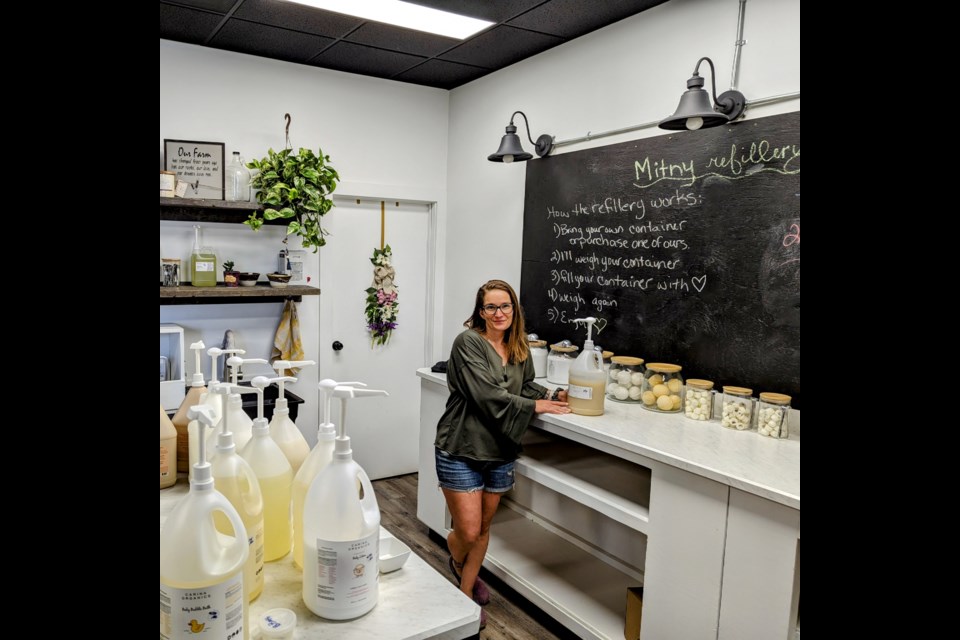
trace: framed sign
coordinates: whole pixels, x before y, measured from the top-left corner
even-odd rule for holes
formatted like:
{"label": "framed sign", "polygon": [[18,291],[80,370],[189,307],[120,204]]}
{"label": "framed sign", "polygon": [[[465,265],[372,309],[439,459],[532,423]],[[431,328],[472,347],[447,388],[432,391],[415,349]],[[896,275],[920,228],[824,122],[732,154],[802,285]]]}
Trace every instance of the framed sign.
{"label": "framed sign", "polygon": [[183,197],[205,199],[223,199],[225,182],[224,164],[225,146],[223,142],[210,142],[164,139],[165,170],[175,172],[177,181],[188,185]]}

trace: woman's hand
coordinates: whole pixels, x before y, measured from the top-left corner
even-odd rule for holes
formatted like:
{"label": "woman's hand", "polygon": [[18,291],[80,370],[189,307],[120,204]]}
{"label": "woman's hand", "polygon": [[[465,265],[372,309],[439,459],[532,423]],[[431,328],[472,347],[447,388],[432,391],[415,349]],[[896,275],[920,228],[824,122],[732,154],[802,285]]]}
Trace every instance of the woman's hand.
{"label": "woman's hand", "polygon": [[536,400],[535,414],[541,414],[547,413],[552,414],[569,414],[571,411],[566,401],[566,393],[562,392],[563,401],[555,401],[544,399]]}

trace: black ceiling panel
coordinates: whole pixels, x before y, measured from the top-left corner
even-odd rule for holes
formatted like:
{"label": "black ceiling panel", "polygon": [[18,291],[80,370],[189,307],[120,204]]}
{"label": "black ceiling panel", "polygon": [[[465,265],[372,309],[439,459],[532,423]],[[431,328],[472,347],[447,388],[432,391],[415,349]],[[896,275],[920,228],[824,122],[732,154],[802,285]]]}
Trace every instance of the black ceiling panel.
{"label": "black ceiling panel", "polygon": [[392,78],[396,80],[431,86],[446,89],[454,88],[488,74],[491,70],[436,59],[432,59]]}
{"label": "black ceiling panel", "polygon": [[239,20],[230,20],[211,42],[211,46],[288,61],[305,62],[331,44],[334,40],[317,36]]}
{"label": "black ceiling panel", "polygon": [[412,0],[418,4],[495,22],[490,28],[462,41],[330,12],[280,0],[160,0],[160,38],[174,40],[331,69],[447,89],[451,89],[658,4],[667,0]]}
{"label": "black ceiling panel", "polygon": [[160,3],[160,37],[167,39],[197,44],[203,44],[206,39],[215,29],[222,20],[224,16]]}
{"label": "black ceiling panel", "polygon": [[552,0],[514,19],[507,21],[509,25],[551,34],[565,38],[574,38],[608,25],[662,3],[667,0],[605,0],[601,2],[589,2],[590,10],[584,11],[584,0]]}
{"label": "black ceiling panel", "polygon": [[499,69],[565,42],[560,38],[506,26],[499,26],[480,34],[454,49],[440,56],[441,59],[494,69]]}
{"label": "black ceiling panel", "polygon": [[352,17],[337,13],[319,10],[296,3],[273,0],[245,0],[233,16],[249,21],[335,38],[342,37],[364,23],[363,19]]}
{"label": "black ceiling panel", "polygon": [[423,61],[427,58],[382,50],[340,41],[309,62],[312,65],[376,77],[388,78]]}
{"label": "black ceiling panel", "polygon": [[458,45],[461,41],[456,39],[374,22],[367,22],[344,39],[351,42],[409,54],[431,57]]}
{"label": "black ceiling panel", "polygon": [[166,0],[170,4],[174,4],[189,7],[217,12],[223,14],[227,13],[239,0]]}

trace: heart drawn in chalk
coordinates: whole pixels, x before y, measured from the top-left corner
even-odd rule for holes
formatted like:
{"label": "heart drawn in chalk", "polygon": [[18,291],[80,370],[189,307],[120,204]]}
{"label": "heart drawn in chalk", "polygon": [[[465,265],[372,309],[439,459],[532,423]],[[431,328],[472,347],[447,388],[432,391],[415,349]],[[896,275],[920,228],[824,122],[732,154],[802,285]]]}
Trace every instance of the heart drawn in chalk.
{"label": "heart drawn in chalk", "polygon": [[593,326],[593,330],[599,335],[608,324],[607,320],[603,318],[598,318],[595,322]]}
{"label": "heart drawn in chalk", "polygon": [[691,281],[694,287],[698,292],[702,292],[704,288],[706,281],[706,275],[696,277],[692,277]]}

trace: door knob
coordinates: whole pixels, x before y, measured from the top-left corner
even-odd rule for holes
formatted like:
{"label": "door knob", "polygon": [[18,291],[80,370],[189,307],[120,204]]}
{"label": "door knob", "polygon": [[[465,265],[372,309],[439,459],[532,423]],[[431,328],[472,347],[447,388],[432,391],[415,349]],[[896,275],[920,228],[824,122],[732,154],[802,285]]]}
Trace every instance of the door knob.
{"label": "door knob", "polygon": [[332,347],[334,351],[338,351],[342,350],[344,345],[339,341],[337,340],[332,343]]}

